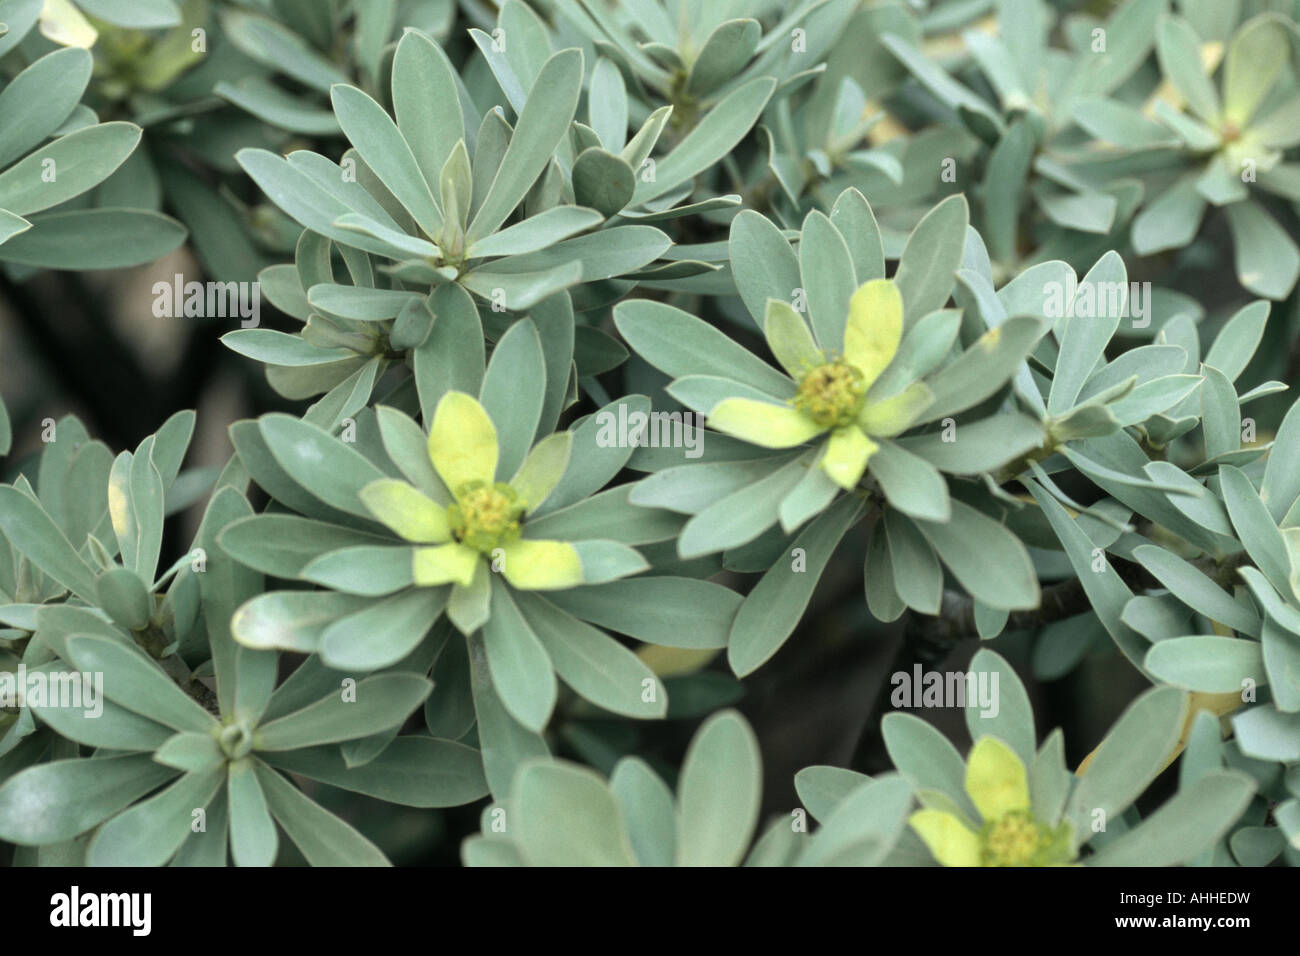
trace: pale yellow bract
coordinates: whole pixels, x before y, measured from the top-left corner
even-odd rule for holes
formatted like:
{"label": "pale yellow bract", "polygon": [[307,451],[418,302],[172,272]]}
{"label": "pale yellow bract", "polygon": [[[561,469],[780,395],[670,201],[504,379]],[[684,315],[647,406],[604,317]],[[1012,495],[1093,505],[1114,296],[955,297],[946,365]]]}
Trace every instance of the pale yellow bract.
{"label": "pale yellow bract", "polygon": [[975,743],[968,758],[964,789],[982,818],[984,824],[977,832],[958,813],[930,808],[913,812],[908,821],[939,863],[945,866],[997,866],[1058,865],[1071,862],[1072,853],[1067,823],[1053,829],[1036,819],[1032,811],[1027,770],[1022,760],[1009,746],[996,737],[984,736]]}
{"label": "pale yellow bract", "polygon": [[567,465],[573,437],[567,432],[552,434],[535,446],[508,484],[494,483],[499,456],[497,433],[490,417],[480,403],[469,394],[446,392],[436,407],[428,441],[428,453],[434,470],[456,499],[452,506],[443,506],[407,482],[395,479],[374,480],[361,491],[361,498],[376,519],[406,540],[426,546],[413,551],[413,578],[417,587],[451,584],[456,588],[478,589],[486,585],[490,566],[497,567],[511,586],[523,590],[550,590],[568,588],[583,583],[583,569],[578,551],[570,542],[522,538],[513,511],[524,517],[541,504],[556,486]]}
{"label": "pale yellow bract", "polygon": [[834,483],[847,490],[856,487],[879,444],[872,439],[894,437],[915,422],[934,399],[931,390],[920,380],[889,396],[871,396],[871,388],[897,355],[903,332],[903,301],[894,281],[876,278],[859,287],[851,298],[845,324],[843,356],[834,356],[818,346],[802,317],[787,304],[769,299],[764,325],[765,338],[774,356],[797,385],[794,398],[787,404],[742,397],[725,398],[710,411],[707,422],[714,429],[766,448],[793,448],[828,432],[818,464]]}

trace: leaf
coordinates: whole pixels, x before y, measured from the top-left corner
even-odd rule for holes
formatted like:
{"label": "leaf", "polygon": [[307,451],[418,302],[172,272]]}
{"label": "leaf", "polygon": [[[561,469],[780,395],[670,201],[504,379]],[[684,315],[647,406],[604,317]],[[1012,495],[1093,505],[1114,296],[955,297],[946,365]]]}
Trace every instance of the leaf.
{"label": "leaf", "polygon": [[[732,220],[728,244],[728,253],[736,286],[751,316],[761,322],[766,314],[768,299],[789,304],[802,282],[798,259],[781,230],[765,217],[752,210],[742,210]],[[881,270],[883,275],[883,251],[881,257]]]}
{"label": "leaf", "polygon": [[1118,818],[1166,765],[1179,739],[1187,710],[1187,697],[1183,691],[1170,687],[1150,689],[1130,705],[1112,727],[1079,776],[1078,782],[1067,804],[1067,817],[1083,840],[1091,834],[1091,824],[1100,809],[1108,822]]}
{"label": "leaf", "polygon": [[1267,459],[1260,491],[1261,500],[1265,503],[1272,518],[1279,524],[1300,496],[1300,401],[1290,407],[1278,428],[1274,445]]}
{"label": "leaf", "polygon": [[61,530],[39,504],[13,486],[0,486],[0,530],[11,543],[45,573],[93,606],[96,602],[97,591],[92,570],[80,556]]}
{"label": "leaf", "polygon": [[319,427],[281,413],[272,413],[259,418],[258,427],[265,442],[275,460],[298,485],[321,501],[342,511],[369,519],[371,514],[359,497],[360,490],[372,482],[384,478],[384,474],[360,454]]}
{"label": "leaf", "polygon": [[907,814],[913,803],[912,785],[899,774],[886,774],[871,780],[850,793],[830,814],[819,831],[814,836],[800,862],[802,866],[834,866],[842,863],[861,865],[878,864],[894,846],[906,827]]}
{"label": "leaf", "polygon": [[429,299],[429,306],[437,317],[429,335],[414,352],[414,368],[422,420],[431,424],[438,400],[448,391],[460,391],[472,395],[479,394],[486,364],[483,332],[477,308],[470,294],[457,283],[446,283],[435,288]]}
{"label": "leaf", "polygon": [[565,763],[531,763],[520,772],[514,792],[519,831],[518,842],[526,858],[534,866],[632,866],[636,861],[626,834],[619,806],[602,779],[590,769]]}
{"label": "leaf", "polygon": [[1032,706],[1025,688],[1016,673],[1002,656],[985,648],[977,651],[968,668],[968,674],[978,689],[986,685],[983,679],[987,674],[987,685],[990,699],[980,700],[977,694],[967,693],[964,715],[966,727],[973,741],[987,734],[995,736],[1007,744],[1028,767],[1033,763],[1036,749],[1036,733]]}
{"label": "leaf", "polygon": [[[471,246],[467,251],[468,256],[474,257],[522,255],[544,249],[575,234],[600,224],[602,217],[596,210],[572,206],[557,206],[505,228]],[[574,165],[574,176],[578,176],[578,166]],[[582,205],[597,205],[592,202],[583,202]]]}
{"label": "leaf", "polygon": [[789,554],[784,555],[767,571],[742,604],[733,624],[728,645],[728,660],[734,673],[742,677],[754,671],[776,653],[793,632],[807,608],[815,588],[840,541],[861,514],[861,502],[852,496],[846,496],[810,524],[792,543],[793,554],[802,551],[807,565],[791,560]]}
{"label": "leaf", "polygon": [[735,711],[723,711],[708,719],[693,738],[683,762],[678,795],[678,836],[676,862],[678,866],[731,866],[739,863],[747,849],[758,819],[761,775],[759,744],[747,723]]}
{"label": "leaf", "polygon": [[160,723],[178,730],[208,734],[214,727],[214,719],[141,652],[118,641],[94,635],[74,635],[66,639],[65,646],[70,662],[81,671],[106,674],[106,695],[120,705]]}
{"label": "leaf", "polygon": [[1014,375],[1045,331],[1045,324],[1039,319],[1027,315],[1010,318],[981,335],[963,354],[926,381],[934,397],[933,403],[921,414],[919,423],[938,420],[974,406],[998,391]]}
{"label": "leaf", "polygon": [[858,287],[855,283],[853,262],[846,242],[824,214],[814,210],[804,220],[799,248],[801,283],[805,296],[809,321],[822,349],[837,353],[844,351],[845,323],[849,315],[850,301]]}
{"label": "leaf", "polygon": [[312,866],[385,866],[389,863],[380,850],[355,829],[308,798],[290,784],[279,774],[259,762],[255,769],[270,811],[289,837]]}
{"label": "leaf", "polygon": [[945,794],[960,806],[973,820],[978,817],[965,792],[965,762],[952,743],[929,723],[912,714],[893,711],[881,719],[880,728],[884,743],[894,767],[918,790],[936,790]]}
{"label": "leaf", "polygon": [[1300,249],[1264,208],[1255,202],[1232,203],[1225,208],[1232,237],[1238,279],[1247,290],[1270,299],[1281,300],[1288,296],[1300,274]]}
{"label": "leaf", "polygon": [[1205,635],[1167,638],[1153,645],[1146,658],[1147,669],[1162,681],[1191,690],[1210,693],[1239,693],[1248,681],[1258,684],[1266,683],[1260,644],[1249,640]]}
{"label": "leaf", "polygon": [[753,55],[758,45],[762,30],[757,20],[749,19],[731,19],[718,24],[707,37],[690,69],[686,87],[688,94],[696,96],[706,96],[738,75]]}
{"label": "leaf", "polygon": [[367,94],[355,87],[339,84],[330,89],[331,103],[342,130],[364,161],[398,202],[407,210],[427,236],[438,236],[443,224],[442,213],[410,147],[388,113]]}
{"label": "leaf", "polygon": [[981,186],[984,217],[984,234],[989,244],[991,257],[998,262],[1012,261],[1015,255],[1019,220],[1025,193],[1026,180],[1037,144],[1029,120],[1020,120],[1013,123],[992,150]]}
{"label": "leaf", "polygon": [[1272,705],[1258,705],[1235,714],[1231,719],[1234,732],[1242,753],[1260,760],[1290,762],[1300,761],[1300,712],[1284,713]]}
{"label": "leaf", "polygon": [[516,473],[528,453],[538,425],[546,383],[545,366],[541,343],[536,327],[530,320],[524,319],[514,324],[500,339],[487,367],[480,393],[480,400],[496,428],[499,451],[496,472],[496,480],[505,481]]}
{"label": "leaf", "polygon": [[555,54],[546,62],[531,89],[497,173],[466,234],[466,242],[470,245],[496,231],[520,202],[547,165],[573,119],[581,90],[583,59],[581,51],[569,48]]}
{"label": "leaf", "polygon": [[485,775],[494,798],[501,801],[510,795],[512,782],[518,769],[531,758],[547,758],[550,753],[542,736],[523,727],[505,709],[493,686],[482,638],[478,635],[467,638],[471,668],[471,683],[478,735]]}
{"label": "leaf", "polygon": [[[101,692],[93,707],[89,706],[91,698],[83,691],[84,708],[60,706],[57,699],[39,704],[30,699],[25,702],[28,708],[62,737],[90,746],[112,750],[152,752],[174,734],[171,729],[104,699]],[[70,672],[57,661],[41,666],[43,673],[55,675]],[[72,685],[74,695],[82,679],[74,673]],[[30,668],[29,674],[37,669]],[[51,681],[60,679],[52,676]]]}
{"label": "leaf", "polygon": [[597,210],[605,217],[612,217],[625,208],[631,200],[635,190],[636,180],[635,173],[631,166],[619,156],[598,147],[590,147],[579,155],[573,166],[572,179],[576,202],[581,206],[588,206]]}
{"label": "leaf", "polygon": [[[617,641],[597,629],[583,623],[536,594],[517,592],[515,596],[520,611],[541,643],[560,678],[585,699],[613,713],[634,718],[662,718],[667,712],[667,696],[655,675],[638,657]],[[653,694],[646,700],[647,680]]]}
{"label": "leaf", "polygon": [[328,624],[320,634],[319,651],[324,662],[335,669],[369,671],[393,665],[408,655],[425,637],[446,606],[448,595],[446,588],[413,588],[369,605]]}
{"label": "leaf", "polygon": [[614,320],[619,331],[636,352],[657,368],[676,378],[691,375],[714,375],[748,383],[782,399],[794,393],[794,383],[723,333],[697,318],[666,304],[640,299],[620,303],[614,310]]}
{"label": "leaf", "polygon": [[635,757],[626,757],[616,764],[610,778],[609,787],[622,812],[625,830],[638,860],[642,866],[671,866],[674,858],[676,831],[675,807],[672,792],[645,762]]}
{"label": "leaf", "polygon": [[[1085,383],[1091,376],[1126,311],[1128,286],[1125,266],[1118,254],[1112,251],[1101,258],[1079,283],[1079,291],[1063,319],[1065,330],[1057,329],[1060,348],[1048,400],[1048,413],[1058,415],[1073,407]],[[1081,308],[1088,300],[1094,304],[1092,309]],[[1116,296],[1107,290],[1120,289]]]}
{"label": "leaf", "polygon": [[1201,52],[1202,41],[1190,24],[1180,17],[1172,16],[1164,19],[1157,36],[1156,51],[1162,71],[1194,113],[1207,123],[1213,123],[1218,119],[1221,108],[1218,95],[1203,66]]}
{"label": "leaf", "polygon": [[1235,381],[1244,370],[1256,351],[1264,333],[1271,305],[1265,301],[1256,301],[1240,309],[1230,317],[1216,337],[1204,359],[1204,364],[1220,371],[1230,381]]}
{"label": "leaf", "polygon": [[47,146],[25,157],[0,174],[0,207],[15,215],[24,216],[55,206],[99,184],[124,162],[140,141],[141,128],[123,121],[95,125],[56,139]]}
{"label": "leaf", "polygon": [[809,766],[795,773],[794,783],[799,799],[814,819],[824,822],[838,805],[850,794],[862,785],[870,781],[870,777],[855,771],[829,766]]}
{"label": "leaf", "polygon": [[[959,426],[949,436],[954,439],[946,442],[944,431],[902,438],[894,447],[904,453],[917,457],[944,472],[961,475],[973,475],[992,472],[1040,447],[1047,437],[1040,420],[1020,413],[993,416]],[[903,490],[918,507],[934,509],[935,491],[927,492],[923,501],[919,483],[920,477],[909,472]],[[917,513],[913,516],[932,520],[946,520],[942,514]],[[868,464],[874,474],[882,464],[875,460],[881,455],[879,450]],[[882,480],[882,489],[889,496],[890,486]],[[891,504],[906,512],[910,512],[891,499]]]}
{"label": "leaf", "polygon": [[402,723],[427,697],[433,685],[424,677],[409,673],[393,673],[372,676],[357,682],[352,689],[337,690],[301,709],[266,723],[258,728],[254,740],[254,749],[260,751],[284,751],[353,739],[384,730]]}
{"label": "leaf", "polygon": [[946,304],[954,286],[956,271],[960,268],[969,218],[969,211],[965,196],[960,194],[948,198],[929,211],[912,231],[902,252],[894,279],[903,298],[906,327]]}
{"label": "leaf", "polygon": [[93,866],[158,866],[164,864],[178,849],[189,833],[193,811],[198,808],[205,808],[219,790],[224,776],[222,768],[215,767],[204,770],[188,773],[159,793],[111,819],[98,830],[88,849],[87,864]]}
{"label": "leaf", "polygon": [[1257,636],[1260,626],[1259,617],[1253,610],[1234,599],[1198,568],[1162,547],[1154,545],[1145,545],[1134,549],[1133,556],[1177,598],[1189,607],[1213,621],[1242,632]]}
{"label": "leaf", "polygon": [[612,59],[602,56],[597,59],[592,71],[588,100],[588,113],[589,125],[596,133],[602,145],[611,152],[619,153],[626,145],[629,107],[626,87],[622,75]]}
{"label": "leaf", "polygon": [[776,88],[776,79],[772,77],[759,77],[744,84],[731,92],[715,105],[669,154],[658,162],[653,178],[640,177],[633,198],[634,203],[645,203],[663,196],[707,169],[728,155],[752,127]]}
{"label": "leaf", "polygon": [[228,764],[227,790],[230,812],[230,841],[231,855],[236,866],[270,866],[274,863],[278,847],[278,835],[252,761],[240,760]]}
{"label": "leaf", "polygon": [[578,618],[656,645],[700,649],[725,647],[734,617],[741,603],[740,595],[717,584],[683,577],[659,576],[631,579],[549,593],[546,599]]}
{"label": "leaf", "polygon": [[491,615],[483,629],[483,641],[493,685],[502,703],[511,716],[528,730],[539,732],[546,724],[556,703],[557,687],[554,668],[544,646],[513,599],[507,586],[494,574],[492,581]]}
{"label": "leaf", "polygon": [[1120,839],[1110,842],[1087,860],[1093,866],[1176,866],[1190,862],[1221,839],[1245,810],[1256,788],[1255,782],[1243,772],[1215,770],[1183,788],[1171,799]]}
{"label": "leaf", "polygon": [[309,288],[307,294],[309,303],[316,309],[349,319],[360,321],[380,321],[394,318],[411,302],[416,298],[415,294],[398,290],[376,289],[334,284],[319,284]]}
{"label": "leaf", "polygon": [[1135,251],[1142,255],[1185,247],[1194,238],[1204,216],[1207,203],[1197,190],[1195,177],[1188,176],[1180,179],[1148,203],[1133,220],[1132,243]]}
{"label": "leaf", "polygon": [[358,767],[348,767],[337,747],[323,747],[266,754],[266,759],[272,766],[315,780],[392,803],[415,807],[452,807],[472,803],[488,793],[480,752],[461,743],[419,735],[404,735],[393,740],[373,759]]}
{"label": "leaf", "polygon": [[186,229],[182,224],[163,214],[145,210],[97,208],[51,212],[36,217],[32,222],[32,228],[12,236],[0,248],[0,260],[43,269],[89,270],[126,268],[151,262],[176,249],[186,238]]}
{"label": "leaf", "polygon": [[337,67],[315,51],[299,35],[270,17],[233,9],[223,9],[221,23],[230,40],[240,51],[263,65],[283,73],[322,93],[327,93],[334,84],[347,83],[347,78]]}
{"label": "leaf", "polygon": [[443,51],[425,35],[417,30],[407,29],[398,43],[393,59],[391,88],[394,113],[398,129],[414,156],[429,187],[436,185],[442,167],[457,141],[465,138],[465,122],[458,95],[456,77]]}
{"label": "leaf", "polygon": [[1261,103],[1272,89],[1291,56],[1291,46],[1282,20],[1268,16],[1259,16],[1248,21],[1235,35],[1230,43],[1224,60],[1223,83],[1224,96],[1223,113],[1225,119],[1240,128],[1248,124]]}
{"label": "leaf", "polygon": [[55,132],[68,117],[81,99],[91,75],[93,58],[85,49],[69,47],[56,50],[39,58],[12,79],[0,94],[0,129],[5,131],[6,141],[0,149],[0,169],[29,151]]}
{"label": "leaf", "polygon": [[1037,607],[1040,596],[1038,581],[1028,554],[1017,537],[996,521],[964,503],[953,500],[951,521],[944,523],[917,520],[917,526],[961,584],[976,598],[991,607],[1011,610]]}
{"label": "leaf", "polygon": [[[1073,570],[1084,590],[1093,609],[1116,645],[1134,666],[1145,673],[1143,662],[1148,643],[1123,618],[1124,609],[1133,598],[1133,594],[1103,554],[1098,555],[1091,540],[1060,504],[1035,482],[1029,482],[1028,488],[1042,510],[1063,548]],[[1097,572],[1092,570],[1097,556],[1103,559],[1103,571]]]}
{"label": "leaf", "polygon": [[1240,469],[1227,465],[1220,465],[1219,472],[1221,491],[1229,516],[1241,542],[1259,569],[1280,592],[1286,595],[1289,591],[1289,560],[1284,539],[1248,477]]}
{"label": "leaf", "polygon": [[[841,234],[848,245],[853,262],[855,281],[859,286],[874,279],[885,278],[885,259],[878,225],[872,209],[862,194],[856,188],[847,188],[837,197],[830,213],[831,222]],[[733,272],[735,269],[735,257],[733,252]],[[737,223],[733,219],[733,229]]]}
{"label": "leaf", "polygon": [[678,553],[684,559],[748,544],[779,520],[780,504],[802,479],[804,471],[812,465],[810,452],[788,462],[767,476],[714,502],[692,517],[683,528],[678,540]]}
{"label": "leaf", "polygon": [[8,778],[0,789],[0,838],[22,846],[46,845],[73,838],[102,822],[175,775],[175,771],[153,761],[149,754],[129,754],[116,756],[58,760],[29,767]]}

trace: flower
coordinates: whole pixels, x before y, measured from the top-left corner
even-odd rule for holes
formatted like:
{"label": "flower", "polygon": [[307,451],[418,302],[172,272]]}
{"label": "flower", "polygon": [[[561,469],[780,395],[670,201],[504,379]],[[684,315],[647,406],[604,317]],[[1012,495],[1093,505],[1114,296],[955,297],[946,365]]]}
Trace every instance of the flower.
{"label": "flower", "polygon": [[583,568],[579,551],[569,542],[526,538],[524,520],[549,496],[566,468],[572,443],[571,432],[550,435],[534,447],[509,482],[495,481],[499,452],[496,429],[484,406],[468,394],[452,391],[443,396],[436,407],[428,440],[429,459],[438,478],[451,495],[439,501],[404,480],[382,478],[363,487],[360,497],[375,518],[405,540],[428,546],[413,550],[413,576],[416,586],[453,585],[453,601],[457,590],[475,591],[487,588],[489,568],[499,569],[511,586],[523,590],[567,589],[583,582]]}
{"label": "flower", "polygon": [[880,278],[861,285],[851,297],[843,335],[843,355],[833,353],[818,345],[803,318],[787,303],[768,299],[763,330],[771,351],[791,378],[792,394],[785,405],[754,398],[732,397],[722,400],[707,414],[711,428],[768,448],[792,448],[824,433],[829,435],[819,460],[820,467],[840,487],[850,491],[860,481],[870,457],[880,446],[871,439],[892,437],[907,429],[932,402],[934,395],[923,382],[915,382],[891,395],[875,395],[871,389],[896,355],[903,333],[903,302],[895,282]]}
{"label": "flower", "polygon": [[1047,866],[1071,863],[1075,855],[1070,825],[1063,823],[1054,828],[1040,821],[1032,812],[1026,766],[1011,748],[995,736],[983,736],[973,746],[967,762],[965,789],[982,817],[983,825],[976,831],[958,814],[946,810],[923,809],[912,814],[908,822],[943,866]]}

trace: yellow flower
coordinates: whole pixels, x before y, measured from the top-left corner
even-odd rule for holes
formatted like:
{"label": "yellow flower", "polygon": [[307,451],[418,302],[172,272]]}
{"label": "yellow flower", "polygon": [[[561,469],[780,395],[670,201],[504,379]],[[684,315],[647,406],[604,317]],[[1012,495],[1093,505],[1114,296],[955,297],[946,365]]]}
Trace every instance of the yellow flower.
{"label": "yellow flower", "polygon": [[918,381],[891,395],[872,395],[872,388],[898,352],[903,330],[903,303],[896,284],[882,278],[864,283],[852,296],[844,330],[843,355],[834,355],[819,347],[801,316],[789,304],[769,299],[763,330],[771,351],[795,383],[794,394],[786,405],[750,398],[727,398],[717,404],[707,416],[712,428],[764,447],[781,448],[798,446],[821,434],[829,434],[818,464],[844,490],[855,488],[878,445],[873,439],[893,437],[909,427],[934,400],[927,385]]}
{"label": "yellow flower", "polygon": [[78,8],[68,0],[44,0],[38,22],[38,28],[42,35],[52,42],[65,47],[79,47],[88,49],[93,46],[98,36],[96,30]]}
{"label": "yellow flower", "polygon": [[522,590],[567,589],[583,582],[583,568],[578,550],[569,542],[525,538],[524,519],[548,498],[567,466],[572,440],[571,432],[551,435],[535,446],[509,482],[495,481],[499,454],[496,430],[486,410],[471,396],[455,391],[444,394],[435,411],[428,441],[428,453],[434,469],[455,500],[444,506],[407,482],[395,479],[378,479],[362,489],[361,498],[374,517],[404,539],[426,546],[413,551],[413,582],[420,587],[453,584],[455,589],[479,589],[487,585],[488,566],[497,567],[512,586]]}
{"label": "yellow flower", "polygon": [[912,814],[908,822],[943,866],[1050,866],[1072,862],[1074,854],[1069,823],[1062,823],[1054,829],[1038,820],[1032,812],[1026,766],[1010,747],[996,737],[984,736],[975,743],[968,757],[965,788],[984,823],[977,831],[956,813],[934,809],[923,809]]}

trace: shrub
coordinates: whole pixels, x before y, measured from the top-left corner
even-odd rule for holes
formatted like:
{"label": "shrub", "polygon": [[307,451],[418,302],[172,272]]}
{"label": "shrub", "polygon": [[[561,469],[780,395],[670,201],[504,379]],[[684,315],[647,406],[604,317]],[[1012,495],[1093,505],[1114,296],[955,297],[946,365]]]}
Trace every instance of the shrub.
{"label": "shrub", "polygon": [[[1283,393],[1297,372],[1300,43],[1294,2],[759,0],[725,6],[675,1],[302,0],[0,1],[0,294],[20,341],[48,366],[33,376],[7,347],[0,444],[0,834],[17,864],[244,865],[460,861],[467,865],[1260,865],[1300,862],[1300,412]],[[193,327],[174,378],[161,380],[111,309]],[[238,412],[212,399],[223,382]]]}

